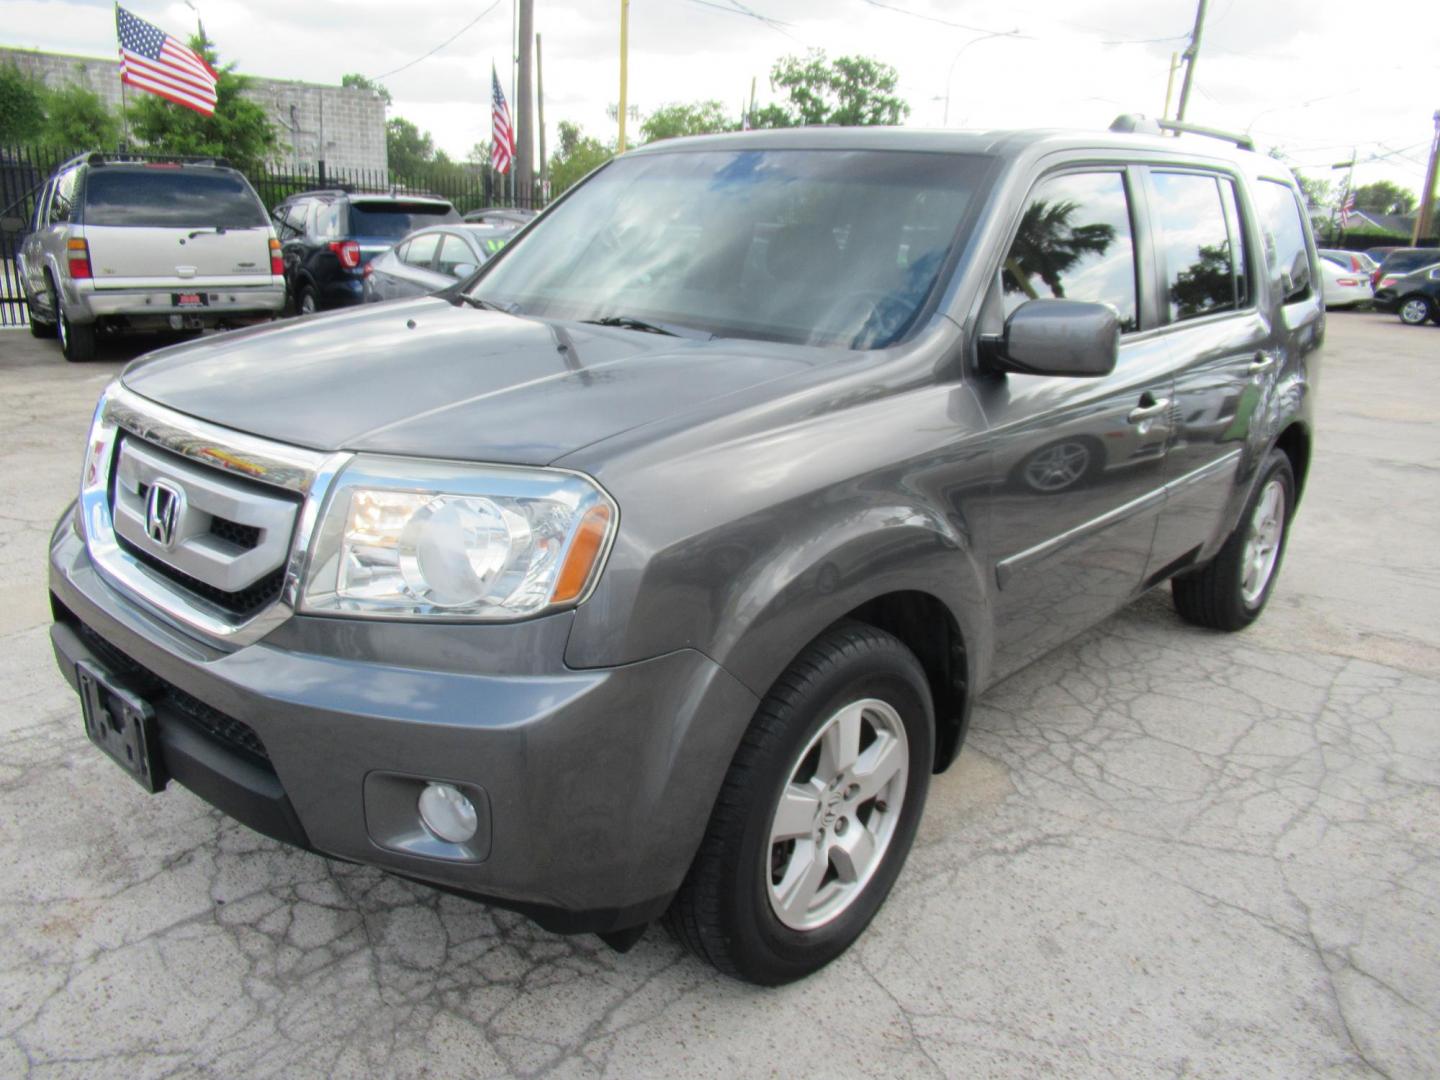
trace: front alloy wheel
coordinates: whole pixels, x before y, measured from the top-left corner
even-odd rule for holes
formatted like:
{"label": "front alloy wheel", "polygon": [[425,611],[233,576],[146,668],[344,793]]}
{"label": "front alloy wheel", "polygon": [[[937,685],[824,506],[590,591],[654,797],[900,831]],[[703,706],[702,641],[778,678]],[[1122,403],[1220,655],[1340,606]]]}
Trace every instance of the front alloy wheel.
{"label": "front alloy wheel", "polygon": [[764,985],[779,985],[808,975],[836,958],[860,935],[885,900],[905,861],[922,812],[933,762],[934,720],[928,680],[915,655],[895,636],[868,624],[842,621],[814,640],[779,678],[754,717],[731,764],[700,847],[666,918],[671,930],[692,952],[733,976]]}
{"label": "front alloy wheel", "polygon": [[769,898],[774,915],[784,924],[801,932],[823,926],[841,915],[860,896],[885,855],[894,836],[906,790],[908,747],[904,724],[893,705],[871,697],[846,705],[829,718],[796,760],[770,825]]}

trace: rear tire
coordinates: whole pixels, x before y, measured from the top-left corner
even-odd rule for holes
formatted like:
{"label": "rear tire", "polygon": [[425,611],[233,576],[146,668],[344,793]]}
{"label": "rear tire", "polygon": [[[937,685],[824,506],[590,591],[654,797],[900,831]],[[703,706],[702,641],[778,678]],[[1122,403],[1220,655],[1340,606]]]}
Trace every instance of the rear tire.
{"label": "rear tire", "polygon": [[307,284],[302,287],[296,301],[297,314],[301,317],[317,313],[319,309],[318,295],[313,286]]}
{"label": "rear tire", "polygon": [[57,314],[57,324],[63,354],[67,361],[74,363],[88,362],[94,358],[96,350],[96,327],[94,323],[78,324],[70,320],[58,298],[52,290],[52,296]]}
{"label": "rear tire", "polygon": [[1430,300],[1425,295],[1412,295],[1401,300],[1397,308],[1397,312],[1402,322],[1411,326],[1419,326],[1436,317],[1436,311]]}
{"label": "rear tire", "polygon": [[1224,631],[1239,631],[1255,621],[1268,601],[1280,571],[1295,503],[1295,480],[1288,456],[1274,448],[1265,460],[1261,474],[1236,527],[1214,559],[1204,567],[1172,579],[1172,593],[1176,609],[1183,618],[1198,625]]}
{"label": "rear tire", "polygon": [[905,861],[922,813],[933,762],[933,708],[925,673],[911,651],[894,635],[862,623],[844,621],[812,643],[776,682],[759,708],[737,752],[718,797],[704,839],[665,919],[669,928],[689,950],[727,974],[761,985],[781,985],[812,973],[842,954],[867,926],[887,896]]}

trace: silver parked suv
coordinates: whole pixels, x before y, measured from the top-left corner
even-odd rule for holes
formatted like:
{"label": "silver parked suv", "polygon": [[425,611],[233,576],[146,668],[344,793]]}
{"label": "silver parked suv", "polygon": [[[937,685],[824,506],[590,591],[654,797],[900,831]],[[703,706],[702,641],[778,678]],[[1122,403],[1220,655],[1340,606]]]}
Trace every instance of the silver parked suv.
{"label": "silver parked suv", "polygon": [[523,910],[556,931],[596,931],[621,948],[660,916],[692,950],[731,974],[766,984],[796,979],[835,958],[863,931],[902,871],[934,774],[955,760],[976,694],[1165,581],[1183,618],[1224,631],[1251,624],[1272,594],[1310,457],[1315,372],[1326,320],[1303,200],[1281,163],[1213,140],[1157,137],[1131,125],[1108,133],[800,129],[665,140],[612,160],[567,194],[468,279],[445,291],[165,350],[133,364],[103,393],[86,446],[79,503],[58,523],[49,552],[55,652],[94,741],[150,792],[172,779],[270,837]]}
{"label": "silver parked suv", "polygon": [[284,306],[285,286],[278,242],[259,197],[243,175],[219,161],[89,154],[67,161],[43,188],[18,256],[19,271],[27,295],[32,333],[39,338],[59,335],[66,359],[79,362],[93,357],[98,330],[179,331],[262,322],[275,318]]}

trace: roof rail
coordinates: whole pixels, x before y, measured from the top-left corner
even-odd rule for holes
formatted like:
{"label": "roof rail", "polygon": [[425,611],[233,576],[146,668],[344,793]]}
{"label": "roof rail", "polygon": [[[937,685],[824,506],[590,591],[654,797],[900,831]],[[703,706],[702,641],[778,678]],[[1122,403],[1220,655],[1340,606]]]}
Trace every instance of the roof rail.
{"label": "roof rail", "polygon": [[84,161],[91,165],[149,163],[166,163],[198,165],[222,168],[233,168],[227,158],[210,155],[199,156],[167,154],[150,154],[130,152],[112,152],[95,151],[80,156]]}
{"label": "roof rail", "polygon": [[1238,134],[1204,126],[1166,120],[1152,120],[1140,114],[1121,114],[1110,126],[1111,132],[1159,135],[1163,132],[1195,134],[1231,143],[1241,150],[1253,151],[1257,148],[1252,138],[1247,134]]}

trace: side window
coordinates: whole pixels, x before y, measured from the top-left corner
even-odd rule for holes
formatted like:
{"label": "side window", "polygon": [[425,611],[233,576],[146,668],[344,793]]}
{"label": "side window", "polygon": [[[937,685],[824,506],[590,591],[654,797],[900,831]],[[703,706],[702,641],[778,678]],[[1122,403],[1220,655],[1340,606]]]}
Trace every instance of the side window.
{"label": "side window", "polygon": [[461,238],[452,234],[445,234],[442,240],[436,266],[437,272],[452,277],[459,277],[455,270],[460,266],[477,267],[480,261]]}
{"label": "side window", "polygon": [[319,202],[312,220],[311,235],[317,239],[324,240],[338,239],[342,236],[341,219],[342,205],[337,202]]}
{"label": "side window", "polygon": [[404,262],[406,259],[406,255],[409,245],[407,244],[400,244],[395,247],[394,250],[395,257],[400,261]]}
{"label": "side window", "polygon": [[1042,181],[1035,189],[1002,268],[1003,303],[1006,317],[1024,302],[1038,298],[1059,298],[1107,303],[1116,309],[1123,332],[1138,329],[1136,275],[1132,225],[1123,174],[1116,172],[1067,173]]}
{"label": "side window", "polygon": [[1312,283],[1301,208],[1294,192],[1288,185],[1276,181],[1260,180],[1255,187],[1261,222],[1264,228],[1267,264],[1272,273],[1280,278],[1284,303],[1307,298],[1311,293]]}
{"label": "side window", "polygon": [[1159,253],[1166,273],[1166,293],[1170,321],[1174,322],[1237,309],[1236,270],[1229,227],[1217,176],[1209,175],[1157,172],[1151,173],[1156,197],[1154,212]]}
{"label": "side window", "polygon": [[284,221],[288,236],[292,238],[304,235],[307,212],[312,203],[310,200],[303,200],[290,204],[285,210],[285,217]]}
{"label": "side window", "polygon": [[440,239],[440,234],[435,233],[417,235],[410,241],[402,260],[408,264],[423,269],[430,269],[431,263]]}
{"label": "side window", "polygon": [[58,178],[51,200],[49,218],[51,225],[71,221],[75,188],[78,176],[78,167],[67,171]]}

